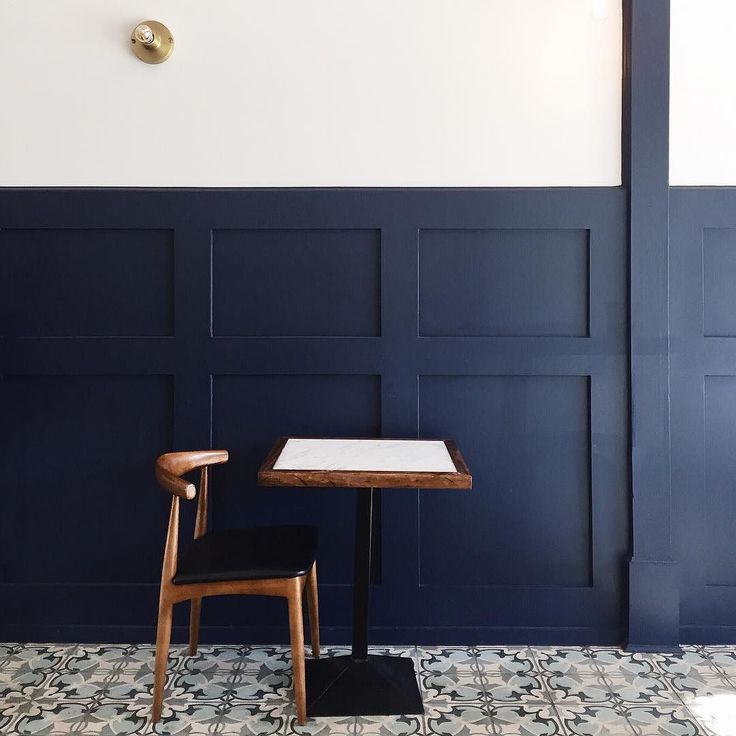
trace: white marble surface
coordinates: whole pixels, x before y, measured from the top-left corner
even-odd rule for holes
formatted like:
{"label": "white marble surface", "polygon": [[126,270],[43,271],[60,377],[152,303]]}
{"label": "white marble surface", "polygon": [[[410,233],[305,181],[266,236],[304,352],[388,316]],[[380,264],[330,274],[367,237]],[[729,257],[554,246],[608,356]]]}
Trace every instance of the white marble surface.
{"label": "white marble surface", "polygon": [[274,470],[323,470],[425,472],[457,472],[444,442],[431,440],[353,439],[309,439],[293,438],[288,440],[274,465]]}

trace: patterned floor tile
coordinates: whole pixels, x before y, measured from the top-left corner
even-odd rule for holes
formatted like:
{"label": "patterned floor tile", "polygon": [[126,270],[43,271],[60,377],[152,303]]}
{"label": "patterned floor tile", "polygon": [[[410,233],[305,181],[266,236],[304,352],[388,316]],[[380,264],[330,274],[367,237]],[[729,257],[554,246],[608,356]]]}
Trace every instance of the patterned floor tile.
{"label": "patterned floor tile", "polygon": [[[183,647],[172,648],[168,662],[166,693],[161,722],[151,725],[154,647],[133,645],[65,646],[2,644],[0,648],[0,735],[32,734],[36,736],[142,734],[281,736],[302,734],[320,736],[435,736],[635,736],[736,736],[736,647],[685,647],[682,654],[630,654],[612,648],[384,647],[371,647],[371,653],[410,657],[417,665],[425,703],[425,715],[310,719],[305,726],[297,725],[293,700],[291,650],[282,646],[246,647],[240,645],[204,647],[191,658]],[[349,647],[326,647],[327,657],[349,653]]]}
{"label": "patterned floor tile", "polygon": [[396,716],[360,716],[356,718],[355,733],[364,736],[407,736],[420,735],[424,733],[424,717],[420,715],[400,715]]}
{"label": "patterned floor tile", "polygon": [[639,706],[625,707],[624,712],[628,721],[632,725],[637,736],[711,736],[704,726],[700,724],[688,710],[682,706],[660,704],[655,706]]}
{"label": "patterned floor tile", "polygon": [[538,670],[532,652],[527,648],[505,648],[477,647],[476,652],[476,660],[483,678],[487,699],[494,703],[505,703],[539,701],[547,699],[543,679]]}
{"label": "patterned floor tile", "polygon": [[505,671],[483,673],[483,683],[485,687],[486,697],[492,702],[515,702],[522,703],[530,701],[542,701],[547,699],[547,694],[541,677],[534,673],[524,673],[518,674]]}
{"label": "patterned floor tile", "polygon": [[592,659],[598,669],[605,674],[610,674],[632,676],[646,676],[658,673],[658,671],[653,662],[641,653],[632,653],[613,648],[590,647],[589,651]]}
{"label": "patterned floor tile", "polygon": [[475,655],[471,649],[463,647],[425,648],[419,647],[416,652],[420,671],[443,673],[449,670],[460,671],[468,671],[477,668]]}
{"label": "patterned floor tile", "polygon": [[491,709],[492,721],[495,733],[501,736],[563,736],[565,732],[554,708],[547,704],[517,704],[513,705],[494,705]]}
{"label": "patterned floor tile", "polygon": [[[99,670],[94,661],[82,660],[73,656],[61,670],[53,674],[45,687],[50,696],[69,701],[80,701],[107,698],[114,700],[145,698],[151,695],[153,686],[153,659],[145,658],[134,666],[122,667],[110,670]],[[166,691],[173,694],[174,687],[172,682],[176,672],[181,663],[173,659],[169,661],[165,687]]]}
{"label": "patterned floor tile", "polygon": [[391,656],[402,656],[414,659],[416,658],[417,647],[412,646],[401,646],[379,645],[372,645],[368,647],[368,655]]}
{"label": "patterned floor tile", "polygon": [[732,684],[727,678],[714,674],[704,674],[693,672],[686,676],[679,676],[668,678],[668,682],[682,701],[686,704],[693,700],[711,698],[722,695],[736,695]]}
{"label": "patterned floor tile", "polygon": [[114,703],[108,702],[98,703],[87,701],[74,702],[47,700],[40,700],[33,703],[34,707],[16,720],[10,733],[19,734],[50,734],[56,735],[77,733],[110,735],[117,734],[140,734],[146,731],[149,714],[137,713],[130,703]]}
{"label": "patterned floor tile", "polygon": [[291,714],[286,725],[285,734],[289,736],[301,735],[308,736],[347,736],[355,733],[356,721],[355,717],[326,718],[310,719],[303,725],[299,725],[292,707],[288,710]]}
{"label": "patterned floor tile", "polygon": [[[259,670],[266,668],[272,672],[290,670],[292,666],[292,661],[290,647],[273,646],[271,647],[245,647],[240,651],[239,656],[240,667],[244,670],[248,671]],[[308,657],[312,652],[307,648]]]}
{"label": "patterned floor tile", "polygon": [[558,675],[595,675],[599,673],[589,652],[579,648],[568,648],[548,649],[533,649],[533,654],[539,669],[542,673]]}
{"label": "patterned floor tile", "polygon": [[487,672],[505,671],[517,674],[524,674],[536,672],[537,666],[529,648],[509,648],[477,647],[475,651],[476,661],[479,668]]}
{"label": "patterned floor tile", "polygon": [[228,703],[227,701],[218,703],[194,703],[185,699],[166,702],[161,721],[152,728],[150,732],[156,734],[209,734],[214,733],[234,736],[238,734],[244,736],[266,736],[285,733],[291,716],[291,711],[284,704]]}
{"label": "patterned floor tile", "polygon": [[543,675],[545,684],[552,700],[562,705],[613,705],[614,697],[602,676],[598,674],[583,674],[577,673],[556,675],[555,674]]}
{"label": "patterned floor tile", "polygon": [[716,668],[716,669],[730,677],[736,677],[736,647],[706,647],[705,653]]}
{"label": "patterned floor tile", "polygon": [[482,703],[470,704],[453,704],[428,702],[425,706],[425,735],[430,736],[489,736],[498,732],[494,731],[493,724],[488,707]]}
{"label": "patterned floor tile", "polygon": [[4,698],[14,694],[21,695],[29,690],[43,687],[62,664],[68,651],[66,648],[49,646],[24,646],[16,645],[6,647],[0,671],[0,697]]}
{"label": "patterned floor tile", "polygon": [[26,696],[15,694],[0,699],[0,733],[6,734],[25,733],[50,733],[54,723],[54,710],[57,704],[55,700],[43,696],[42,690]]}
{"label": "patterned floor tile", "polygon": [[240,669],[235,670],[228,679],[227,686],[232,700],[238,702],[244,701],[251,702],[282,700],[286,701],[290,699],[292,694],[292,668],[280,668],[274,671],[266,664],[257,669],[250,670]]}
{"label": "patterned floor tile", "polygon": [[650,654],[646,657],[654,663],[655,667],[661,672],[667,675],[680,676],[688,676],[692,674],[713,674],[718,671],[713,663],[704,652],[695,650],[685,650],[680,654]]}
{"label": "patterned floor tile", "polygon": [[483,700],[485,693],[482,678],[478,672],[467,670],[459,671],[452,669],[443,673],[425,672],[420,673],[421,688],[424,694],[425,699],[456,703],[474,702]]}
{"label": "patterned floor tile", "polygon": [[328,646],[322,646],[320,656],[332,657],[335,656],[345,656],[351,654],[351,647],[347,645],[330,645]]}
{"label": "patterned floor tile", "polygon": [[679,703],[679,699],[668,680],[664,676],[652,674],[645,676],[631,675],[621,676],[608,674],[605,679],[608,685],[618,701],[627,704],[631,703],[640,704],[667,702]]}
{"label": "patterned floor tile", "polygon": [[557,711],[567,733],[573,736],[634,736],[635,732],[621,711],[612,706],[584,705],[563,707],[558,706]]}
{"label": "patterned floor tile", "polygon": [[231,694],[234,680],[241,668],[241,651],[235,647],[215,647],[209,649],[201,650],[194,656],[185,658],[182,664],[173,677],[171,687],[174,692],[168,695],[185,695],[196,701],[208,701],[221,699]]}

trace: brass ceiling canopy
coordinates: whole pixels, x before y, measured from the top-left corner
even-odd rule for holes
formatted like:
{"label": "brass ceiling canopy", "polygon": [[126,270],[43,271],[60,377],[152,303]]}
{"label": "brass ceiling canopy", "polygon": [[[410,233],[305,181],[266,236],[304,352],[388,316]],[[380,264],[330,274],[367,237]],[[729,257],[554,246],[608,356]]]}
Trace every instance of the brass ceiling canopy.
{"label": "brass ceiling canopy", "polygon": [[173,52],[174,46],[174,41],[172,33],[166,26],[159,22],[150,20],[146,20],[138,24],[133,30],[131,37],[131,46],[136,56],[145,63],[158,64],[167,60]]}

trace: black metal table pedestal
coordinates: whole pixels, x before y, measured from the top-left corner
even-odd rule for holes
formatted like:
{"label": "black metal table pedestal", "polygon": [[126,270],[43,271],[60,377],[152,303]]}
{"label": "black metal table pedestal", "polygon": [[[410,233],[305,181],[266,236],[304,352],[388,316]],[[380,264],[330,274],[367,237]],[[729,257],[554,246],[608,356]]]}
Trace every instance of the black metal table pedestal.
{"label": "black metal table pedestal", "polygon": [[377,516],[380,512],[380,491],[376,489],[359,489],[356,508],[353,608],[353,639],[351,655],[306,660],[307,714],[313,717],[372,715],[423,714],[423,705],[416,678],[413,660],[405,657],[368,655],[368,614],[370,581],[380,579],[378,565],[380,537]]}

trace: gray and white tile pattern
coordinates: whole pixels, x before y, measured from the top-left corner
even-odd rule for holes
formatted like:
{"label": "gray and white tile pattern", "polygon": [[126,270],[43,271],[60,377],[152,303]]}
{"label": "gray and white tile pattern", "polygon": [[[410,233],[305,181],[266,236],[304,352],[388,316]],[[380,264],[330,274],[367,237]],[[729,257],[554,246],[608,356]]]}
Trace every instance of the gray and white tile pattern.
{"label": "gray and white tile pattern", "polygon": [[[163,717],[155,726],[150,722],[153,647],[134,645],[62,645],[0,644],[0,734],[50,736],[66,734],[140,734],[223,735],[404,736],[736,736],[736,647],[685,647],[682,654],[630,654],[614,648],[374,647],[372,651],[413,658],[425,704],[425,715],[312,719],[302,728],[297,724],[292,699],[291,661],[288,647],[203,646],[195,657],[188,657],[183,648],[171,649]],[[346,653],[344,648],[326,647],[325,656]]]}

